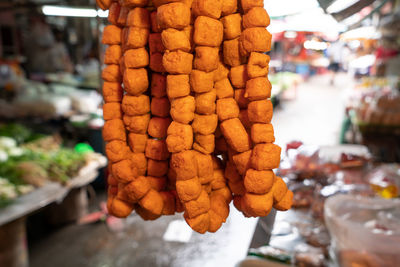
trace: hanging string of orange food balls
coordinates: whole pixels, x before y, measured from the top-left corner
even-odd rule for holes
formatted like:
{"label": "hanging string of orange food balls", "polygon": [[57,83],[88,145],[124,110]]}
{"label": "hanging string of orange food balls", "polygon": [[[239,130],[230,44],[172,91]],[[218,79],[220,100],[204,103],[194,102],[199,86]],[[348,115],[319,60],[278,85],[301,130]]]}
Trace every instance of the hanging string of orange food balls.
{"label": "hanging string of orange food balls", "polygon": [[154,220],[163,215],[171,215],[180,211],[191,228],[200,233],[217,231],[228,218],[230,201],[247,217],[267,216],[272,208],[285,211],[291,207],[293,195],[281,178],[275,176],[273,170],[279,166],[281,149],[275,143],[274,131],[271,122],[273,112],[271,100],[271,84],[268,79],[269,57],[266,53],[271,49],[271,35],[266,28],[271,23],[262,0],[97,0],[98,7],[109,12],[109,25],[104,28],[102,43],[108,45],[104,58],[105,67],[102,73],[105,123],[103,131],[110,172],[108,179],[108,210],[117,217],[127,217],[135,210],[144,220]]}

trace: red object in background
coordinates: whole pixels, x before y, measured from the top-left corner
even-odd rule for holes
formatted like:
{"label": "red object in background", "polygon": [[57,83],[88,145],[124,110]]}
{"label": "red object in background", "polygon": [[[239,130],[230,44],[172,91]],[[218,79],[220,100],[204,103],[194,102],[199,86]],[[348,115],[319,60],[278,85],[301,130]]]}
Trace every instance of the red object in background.
{"label": "red object in background", "polygon": [[289,143],[286,146],[286,151],[290,150],[291,149],[297,149],[302,145],[304,144],[300,141],[293,141]]}

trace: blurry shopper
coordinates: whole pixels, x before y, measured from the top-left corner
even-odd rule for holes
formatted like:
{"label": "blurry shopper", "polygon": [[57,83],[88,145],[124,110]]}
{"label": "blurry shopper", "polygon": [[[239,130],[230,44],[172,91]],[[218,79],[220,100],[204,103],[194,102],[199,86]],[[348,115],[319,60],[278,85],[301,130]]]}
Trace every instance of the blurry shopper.
{"label": "blurry shopper", "polygon": [[331,85],[334,85],[335,79],[336,74],[340,71],[342,63],[343,63],[343,51],[344,45],[340,42],[338,41],[333,43],[328,47],[327,54],[330,60],[330,64],[329,64],[328,68],[331,72],[331,79],[330,81]]}

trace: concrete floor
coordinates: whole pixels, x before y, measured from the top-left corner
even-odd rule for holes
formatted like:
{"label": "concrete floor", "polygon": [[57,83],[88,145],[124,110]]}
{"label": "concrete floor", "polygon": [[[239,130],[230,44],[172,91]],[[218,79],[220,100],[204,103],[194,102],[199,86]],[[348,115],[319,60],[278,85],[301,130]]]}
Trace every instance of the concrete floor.
{"label": "concrete floor", "polygon": [[[99,267],[124,266],[153,266],[157,267],[168,266],[188,266],[193,267],[202,266],[218,266],[231,267],[246,256],[257,223],[257,219],[246,219],[231,206],[230,218],[220,231],[215,234],[200,235],[182,227],[175,230],[177,235],[191,235],[189,242],[170,242],[163,239],[164,234],[171,221],[182,220],[181,216],[164,217],[154,222],[144,222],[139,217],[134,215],[122,222],[124,226],[122,230],[112,231],[102,222],[90,225],[71,225],[60,229],[30,245],[30,259],[32,267],[67,267],[94,266]],[[337,80],[337,86],[329,86],[329,77],[325,76],[314,77],[298,87],[296,100],[282,102],[282,109],[276,110],[273,121],[278,145],[284,147],[287,142],[294,140],[300,140],[307,144],[330,145],[337,143],[343,116],[343,106],[342,93],[344,88],[351,85],[347,76],[341,75]],[[98,200],[102,200],[104,196],[99,196]],[[258,235],[264,234],[258,231]]]}

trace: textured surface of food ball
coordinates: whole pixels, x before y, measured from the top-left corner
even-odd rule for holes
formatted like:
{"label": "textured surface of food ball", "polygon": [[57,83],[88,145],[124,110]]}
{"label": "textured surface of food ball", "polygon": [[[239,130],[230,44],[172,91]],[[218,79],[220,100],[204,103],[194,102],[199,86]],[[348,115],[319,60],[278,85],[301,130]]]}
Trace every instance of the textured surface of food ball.
{"label": "textured surface of food ball", "polygon": [[195,101],[194,97],[190,96],[185,96],[187,97],[177,98],[172,100],[171,103],[171,108],[170,113],[173,120],[181,123],[186,124],[190,123],[194,118],[195,105]]}
{"label": "textured surface of food ball", "polygon": [[185,220],[190,227],[195,231],[199,233],[204,234],[209,229],[210,221],[209,213],[205,213],[198,216],[194,218],[188,218],[187,214],[185,212],[184,216]]}
{"label": "textured surface of food ball", "polygon": [[116,217],[120,218],[124,218],[130,215],[133,210],[133,204],[129,203],[123,201],[118,199],[119,198],[114,198],[111,206],[112,214]]}
{"label": "textured surface of food ball", "polygon": [[150,187],[156,191],[160,192],[165,190],[166,189],[167,181],[166,177],[156,177],[148,176],[145,178],[149,181]]}
{"label": "textured surface of food ball", "polygon": [[110,23],[111,24],[117,25],[121,7],[119,3],[118,2],[114,2],[110,5],[109,9],[108,20]]}
{"label": "textured surface of food ball", "polygon": [[125,6],[130,7],[145,7],[148,3],[150,1],[146,0],[125,0],[123,2],[122,0],[122,4]]}
{"label": "textured surface of food ball", "polygon": [[208,230],[208,232],[214,233],[222,226],[223,222],[223,220],[215,211],[211,210],[208,213],[210,218],[210,222]]}
{"label": "textured surface of food ball", "polygon": [[286,185],[282,178],[280,177],[276,177],[272,188],[271,191],[273,194],[273,199],[275,204],[281,201],[285,195],[288,190]]}
{"label": "textured surface of food ball", "polygon": [[231,191],[234,195],[244,195],[246,192],[246,190],[244,186],[243,180],[240,180],[236,181],[229,181],[228,184]]}
{"label": "textured surface of food ball", "polygon": [[201,195],[202,189],[201,185],[197,177],[194,177],[194,178],[186,180],[177,180],[176,184],[176,188],[178,195],[180,199],[183,203],[196,199]]}
{"label": "textured surface of food ball", "polygon": [[182,52],[184,51],[166,51],[163,57],[163,65],[166,71],[170,73],[171,74],[188,74],[192,71],[192,67],[193,55],[190,53]]}
{"label": "textured surface of food ball", "polygon": [[104,81],[111,82],[120,82],[121,80],[121,74],[120,70],[119,65],[111,64],[113,65],[108,65],[103,69],[102,74],[102,78]]}
{"label": "textured surface of food ball", "polygon": [[166,138],[167,134],[167,130],[171,122],[171,119],[167,117],[166,118],[158,117],[152,117],[150,120],[148,128],[148,134],[153,137],[156,138],[161,139]]}
{"label": "textured surface of food ball", "polygon": [[224,171],[221,169],[216,169],[218,170],[214,170],[213,175],[214,175],[214,179],[211,182],[212,190],[216,190],[221,189],[221,188],[226,187],[226,180],[224,176]]}
{"label": "textured surface of food ball", "polygon": [[156,214],[160,215],[162,212],[164,203],[162,198],[159,193],[153,189],[150,189],[150,190],[139,202],[140,205],[145,209],[154,214]]}
{"label": "textured surface of food ball", "polygon": [[272,208],[273,201],[272,200],[272,194],[270,193],[262,195],[257,195],[248,193],[243,196],[243,201],[247,211],[253,216],[256,217],[263,217],[267,216],[270,212]]}
{"label": "textured surface of food ball", "polygon": [[124,86],[125,91],[131,95],[137,95],[141,94],[146,91],[149,85],[147,70],[143,68],[139,69],[127,69],[125,70],[123,78]]}
{"label": "textured surface of food ball", "polygon": [[156,73],[152,73],[151,86],[151,96],[159,98],[163,97],[167,95],[166,88],[166,76],[161,74]]}
{"label": "textured surface of food ball", "polygon": [[149,36],[149,48],[150,54],[159,53],[163,53],[165,50],[165,48],[162,41],[161,33],[151,33]]}
{"label": "textured surface of food ball", "polygon": [[258,77],[260,78],[256,78],[248,80],[246,84],[246,88],[245,97],[251,101],[261,100],[266,99],[271,97],[271,91],[272,87],[270,82],[267,77]]}
{"label": "textured surface of food ball", "polygon": [[218,118],[220,121],[224,121],[230,119],[237,118],[239,115],[239,108],[236,102],[233,98],[223,98],[225,99],[221,99],[217,100],[217,110]]}
{"label": "textured surface of food ball", "polygon": [[123,97],[122,105],[122,109],[126,115],[133,116],[146,114],[146,113],[150,112],[150,100],[148,96],[147,95],[143,95],[133,96],[127,95]]}
{"label": "textured surface of food ball", "polygon": [[144,48],[140,48],[136,49],[131,49],[127,50],[124,54],[124,66],[127,68],[141,68],[145,67],[149,65],[149,55],[146,49]]}
{"label": "textured surface of food ball", "polygon": [[195,114],[192,126],[194,133],[198,134],[207,135],[212,134],[214,133],[218,123],[218,118],[216,114],[207,115],[203,115]]}
{"label": "textured surface of food ball", "polygon": [[135,206],[134,208],[136,213],[145,221],[152,221],[156,220],[161,217],[161,214],[159,215],[154,214],[140,206],[141,205],[135,204]]}
{"label": "textured surface of food ball", "polygon": [[160,196],[162,197],[164,204],[162,212],[163,215],[174,215],[175,213],[175,197],[172,193],[168,191],[163,191],[165,192],[160,192]]}
{"label": "textured surface of food ball", "polygon": [[245,62],[245,58],[241,56],[239,46],[239,38],[237,38],[232,40],[224,41],[223,47],[224,63],[232,67],[238,66]]}
{"label": "textured surface of food ball", "polygon": [[154,0],[152,1],[154,5],[154,6],[158,8],[159,7],[163,5],[164,5],[175,2],[185,2],[181,0]]}
{"label": "textured surface of food ball", "polygon": [[119,64],[119,61],[122,55],[121,45],[111,45],[106,49],[104,57],[104,63],[107,64]]}
{"label": "textured surface of food ball", "polygon": [[167,94],[170,99],[172,99],[187,96],[190,94],[190,90],[189,75],[168,75],[166,80],[167,86]]}
{"label": "textured surface of food ball", "polygon": [[194,0],[192,4],[192,11],[195,16],[206,16],[211,18],[218,19],[221,15],[222,4],[222,0]]}
{"label": "textured surface of food ball", "polygon": [[251,158],[252,152],[253,151],[249,150],[248,151],[237,154],[233,156],[233,161],[235,164],[237,170],[240,175],[244,175],[251,165]]}
{"label": "textured surface of food ball", "polygon": [[130,116],[124,115],[123,117],[123,121],[127,130],[134,133],[141,134],[146,134],[148,126],[148,124],[150,120],[150,114],[143,114],[145,115],[135,116]]}
{"label": "textured surface of food ball", "polygon": [[226,78],[219,81],[215,82],[214,86],[216,90],[216,92],[218,99],[227,98],[232,98],[234,94],[234,91],[232,86],[228,78]]}
{"label": "textured surface of food ball", "polygon": [[240,35],[242,31],[242,18],[240,14],[232,14],[221,18],[221,21],[223,25],[224,29],[224,38],[225,40],[229,40],[234,39],[240,37]]}
{"label": "textured surface of food ball", "polygon": [[178,29],[182,29],[189,25],[191,17],[191,12],[189,7],[182,3],[177,2],[175,3],[171,3],[158,7],[157,12],[157,18],[159,26],[163,29],[171,28]]}
{"label": "textured surface of food ball", "polygon": [[170,51],[180,50],[185,52],[189,52],[191,49],[191,45],[188,37],[184,31],[181,31],[171,28],[164,30],[161,34],[163,44],[166,49]]}
{"label": "textured surface of food ball", "polygon": [[208,92],[212,90],[214,85],[214,77],[212,72],[206,72],[198,70],[193,70],[190,74],[190,83],[192,90],[196,93],[203,93]]}
{"label": "textured surface of food ball", "polygon": [[216,110],[216,99],[217,95],[215,89],[205,93],[197,94],[196,94],[195,98],[196,106],[196,110],[195,108],[196,113],[206,115],[214,114]]}
{"label": "textured surface of food ball", "polygon": [[239,119],[245,128],[246,130],[250,130],[252,125],[252,122],[249,120],[248,111],[247,109],[241,109],[239,115]]}
{"label": "textured surface of food ball", "polygon": [[238,104],[241,109],[247,109],[248,105],[250,101],[244,96],[245,94],[245,89],[236,89],[234,92],[234,98]]}
{"label": "textured surface of food ball", "polygon": [[[126,6],[122,5],[124,6],[121,6],[119,16],[117,20],[117,25],[121,27],[125,27],[126,25],[127,17],[130,10],[130,8]],[[122,41],[123,43],[123,40]]]}
{"label": "textured surface of food ball", "polygon": [[145,174],[147,170],[147,159],[144,153],[131,153],[129,156],[130,161],[131,159],[132,164],[132,168],[137,170],[138,175],[140,176],[145,175]]}
{"label": "textured surface of food ball", "polygon": [[132,27],[149,28],[150,28],[150,13],[147,9],[138,7],[137,7],[130,10],[127,17],[126,26]]}
{"label": "textured surface of food ball", "polygon": [[269,100],[261,100],[257,101],[254,101],[248,104],[248,115],[250,122],[255,123],[270,123],[272,118],[273,112],[273,106],[271,101]]}
{"label": "textured surface of food ball", "polygon": [[133,179],[133,181],[128,184],[127,185],[125,189],[137,199],[140,199],[144,197],[150,190],[151,189],[150,184],[146,177],[142,176],[136,177],[138,178]]}
{"label": "textured surface of food ball", "polygon": [[109,103],[105,103],[103,106],[103,116],[104,120],[121,119],[122,119],[122,113],[121,104],[116,102],[114,102]]}
{"label": "textured surface of food ball", "polygon": [[152,115],[160,117],[167,117],[169,116],[170,108],[170,102],[167,97],[157,98],[153,97],[155,98],[152,98],[151,107],[151,111]]}
{"label": "textured surface of food ball", "polygon": [[236,12],[237,8],[237,0],[222,0],[222,14],[223,16],[227,16],[228,15]]}
{"label": "textured surface of food ball", "polygon": [[250,147],[250,142],[249,137],[244,127],[240,121],[239,119],[235,118],[236,119],[232,119],[224,121],[220,124],[220,126],[221,130],[228,144],[235,150],[239,152],[249,151]]}
{"label": "textured surface of food ball", "polygon": [[231,202],[233,197],[232,198],[232,193],[228,187],[225,187],[220,189],[212,191],[210,195],[210,197],[213,197],[214,195],[218,195],[223,196],[228,206],[230,202]]}
{"label": "textured surface of food ball", "polygon": [[271,50],[271,40],[272,36],[265,28],[259,27],[255,27],[257,28],[248,28],[243,31],[240,37],[240,46],[242,54],[247,55],[252,52],[267,52]]}
{"label": "textured surface of food ball", "polygon": [[202,190],[200,194],[196,199],[186,202],[183,203],[185,210],[185,212],[189,218],[194,218],[200,215],[209,211],[210,209],[210,199],[206,191]]}
{"label": "textured surface of food ball", "polygon": [[149,176],[158,177],[162,177],[167,175],[168,169],[168,161],[160,161],[149,159],[147,162],[147,173]]}
{"label": "textured surface of food ball", "polygon": [[265,77],[268,75],[269,71],[269,67],[270,57],[267,55],[262,53],[252,52],[249,57],[248,61],[247,68],[248,75],[250,78]]}
{"label": "textured surface of food ball", "polygon": [[126,184],[119,183],[121,184],[118,184],[119,189],[118,187],[117,199],[121,200],[128,203],[134,204],[138,202],[138,199],[137,199],[124,188],[126,188]]}
{"label": "textured surface of food ball", "polygon": [[163,64],[163,54],[161,53],[154,53],[150,55],[150,68],[153,72],[157,72],[162,73],[166,71]]}
{"label": "textured surface of food ball", "polygon": [[131,150],[135,153],[144,153],[145,151],[146,143],[148,138],[147,134],[143,134],[129,133],[128,136],[128,143]]}
{"label": "textured surface of food ball", "polygon": [[177,153],[173,153],[171,157],[170,164],[170,168],[175,172],[177,181],[178,180],[186,180],[191,179],[197,176],[197,165],[195,160],[193,151],[188,150]]}
{"label": "textured surface of food ball", "polygon": [[262,7],[254,7],[249,10],[243,17],[243,27],[245,28],[260,27],[265,27],[269,26],[270,22],[270,18],[266,10]]}
{"label": "textured surface of food ball", "polygon": [[109,161],[112,162],[117,162],[126,159],[131,151],[130,150],[128,146],[126,145],[126,141],[115,140],[106,144],[105,149],[106,154]]}
{"label": "textured surface of food ball", "polygon": [[229,71],[229,69],[223,63],[221,58],[220,58],[217,69],[214,72],[213,70],[214,82],[219,81],[228,77]]}
{"label": "textured surface of food ball", "polygon": [[288,190],[285,195],[279,203],[274,204],[274,208],[280,211],[285,211],[291,208],[291,207],[293,203],[293,192],[289,190]]}
{"label": "textured surface of food ball", "polygon": [[170,156],[165,140],[161,140],[149,139],[147,141],[145,153],[146,157],[155,160],[167,160]]}
{"label": "textured surface of food ball", "polygon": [[191,149],[193,142],[193,133],[192,128],[189,124],[184,124],[173,121],[170,125],[167,132],[168,136],[166,140],[167,145],[168,149],[171,153],[175,153]]}
{"label": "textured surface of food ball", "polygon": [[230,69],[229,76],[232,86],[234,86],[236,88],[245,88],[247,80],[249,79],[247,72],[247,65],[242,65],[234,67],[233,67]]}
{"label": "textured surface of food ball", "polygon": [[199,46],[195,48],[194,68],[199,70],[202,71],[209,72],[213,71],[218,68],[219,54],[219,50],[217,47]]}
{"label": "textured surface of food ball", "polygon": [[271,143],[275,142],[274,131],[272,124],[260,124],[256,123],[252,125],[251,132],[251,136],[253,143],[257,144],[260,143]]}
{"label": "textured surface of food ball", "polygon": [[197,165],[198,173],[197,177],[198,177],[201,184],[203,185],[209,183],[213,180],[214,176],[213,164],[211,155],[207,155],[199,152],[194,152],[195,154],[195,158]]}
{"label": "textured surface of food ball", "polygon": [[195,44],[201,46],[219,47],[221,45],[223,38],[223,26],[221,22],[215,19],[203,16],[199,16],[195,21],[194,28],[194,36],[193,36]]}
{"label": "textured surface of food ball", "polygon": [[96,4],[103,10],[105,10],[109,9],[112,3],[112,0],[96,0]]}
{"label": "textured surface of food ball", "polygon": [[103,138],[105,142],[116,140],[126,141],[126,134],[124,124],[122,120],[120,119],[114,119],[112,120],[106,121],[103,128]]}
{"label": "textured surface of food ball", "polygon": [[254,146],[253,151],[251,158],[251,165],[254,169],[259,170],[267,170],[274,169],[279,167],[280,161],[281,148],[278,146],[274,144],[256,144],[258,145]]}
{"label": "textured surface of food ball", "polygon": [[215,194],[210,197],[210,210],[214,211],[217,214],[222,218],[223,222],[225,222],[229,215],[229,204],[228,206],[225,199],[222,195],[216,194]]}
{"label": "textured surface of food ball", "polygon": [[195,149],[195,150],[205,154],[210,154],[214,152],[215,148],[215,137],[213,134],[207,135],[196,134],[195,137],[195,141],[193,145],[193,149]]}
{"label": "textured surface of food ball", "polygon": [[253,169],[249,169],[246,173],[244,180],[244,185],[245,187],[247,192],[257,194],[265,194],[269,192],[271,190],[275,177],[274,173],[270,170],[264,171],[258,171]]}
{"label": "textured surface of food ball", "polygon": [[116,180],[120,183],[128,183],[134,180],[137,175],[138,175],[137,170],[132,169],[132,164],[131,160],[127,159],[120,161],[112,165],[112,173]]}
{"label": "textured surface of food ball", "polygon": [[118,82],[105,82],[104,81],[102,90],[103,92],[103,97],[105,102],[121,102],[123,97],[123,90],[121,84]]}
{"label": "textured surface of food ball", "polygon": [[241,2],[242,9],[243,9],[245,13],[250,9],[256,7],[264,7],[264,1],[262,0],[240,0]]}
{"label": "textured surface of food ball", "polygon": [[149,36],[149,29],[145,28],[133,27],[129,27],[125,32],[124,40],[124,44],[126,48],[131,49],[140,48],[146,46]]}
{"label": "textured surface of food ball", "polygon": [[102,42],[103,44],[112,45],[116,45],[121,44],[121,35],[122,31],[121,28],[118,27],[114,25],[107,25],[104,29],[103,33]]}

